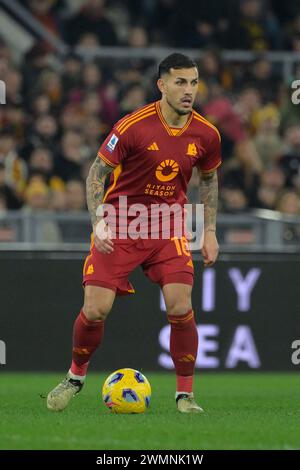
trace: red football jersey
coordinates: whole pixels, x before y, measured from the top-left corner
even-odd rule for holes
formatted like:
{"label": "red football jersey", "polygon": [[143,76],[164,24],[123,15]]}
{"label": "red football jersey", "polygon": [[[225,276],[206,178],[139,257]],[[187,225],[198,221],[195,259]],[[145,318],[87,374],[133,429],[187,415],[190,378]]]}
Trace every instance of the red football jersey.
{"label": "red football jersey", "polygon": [[184,127],[179,129],[170,128],[162,115],[159,101],[150,104],[124,117],[114,127],[99,149],[98,156],[115,169],[111,176],[110,185],[105,195],[103,202],[111,204],[118,210],[120,196],[127,196],[128,207],[134,204],[142,204],[149,208],[154,204],[178,204],[182,207],[187,202],[186,191],[194,166],[198,166],[202,172],[209,172],[215,169],[221,164],[220,135],[217,129],[197,112],[193,111]]}

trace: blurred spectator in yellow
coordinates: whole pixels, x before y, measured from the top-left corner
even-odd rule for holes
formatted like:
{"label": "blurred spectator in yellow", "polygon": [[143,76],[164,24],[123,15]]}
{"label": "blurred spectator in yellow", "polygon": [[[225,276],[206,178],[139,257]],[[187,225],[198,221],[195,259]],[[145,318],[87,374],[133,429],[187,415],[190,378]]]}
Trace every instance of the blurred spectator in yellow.
{"label": "blurred spectator in yellow", "polygon": [[45,147],[36,147],[33,151],[30,157],[29,162],[28,168],[29,174],[29,183],[35,178],[47,184],[50,189],[57,190],[64,190],[64,184],[61,178],[58,177],[54,172],[54,162],[53,155],[50,150]]}
{"label": "blurred spectator in yellow", "polygon": [[0,160],[5,168],[5,179],[6,183],[15,193],[18,198],[20,198],[25,187],[27,175],[27,168],[25,163],[18,155],[16,146],[16,142],[12,133],[8,131],[4,131],[0,133]]}
{"label": "blurred spectator in yellow", "polygon": [[278,159],[281,155],[283,150],[283,142],[279,134],[280,116],[278,108],[273,104],[268,104],[257,111],[254,121],[255,132],[254,143],[264,168],[268,166]]}
{"label": "blurred spectator in yellow", "polygon": [[50,189],[50,208],[55,211],[62,212],[67,210],[66,189],[65,183],[59,177],[55,176],[53,176],[50,181],[49,187]]}
{"label": "blurred spectator in yellow", "polygon": [[38,210],[49,210],[49,189],[47,185],[41,181],[32,181],[27,187],[25,191],[25,198],[26,204],[25,208],[33,211]]}

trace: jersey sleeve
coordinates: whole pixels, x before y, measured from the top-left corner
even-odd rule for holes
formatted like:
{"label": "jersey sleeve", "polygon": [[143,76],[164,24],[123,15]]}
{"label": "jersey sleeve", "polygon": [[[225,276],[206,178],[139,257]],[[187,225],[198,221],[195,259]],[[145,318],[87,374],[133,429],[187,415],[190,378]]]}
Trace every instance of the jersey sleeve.
{"label": "jersey sleeve", "polygon": [[199,160],[196,165],[203,173],[208,173],[216,169],[220,166],[222,161],[221,158],[221,145],[220,134],[216,132],[212,133],[212,137],[208,143],[204,157]]}
{"label": "jersey sleeve", "polygon": [[100,147],[98,153],[98,157],[102,159],[106,163],[114,168],[118,166],[126,157],[129,151],[127,133],[120,135],[115,126],[106,138]]}

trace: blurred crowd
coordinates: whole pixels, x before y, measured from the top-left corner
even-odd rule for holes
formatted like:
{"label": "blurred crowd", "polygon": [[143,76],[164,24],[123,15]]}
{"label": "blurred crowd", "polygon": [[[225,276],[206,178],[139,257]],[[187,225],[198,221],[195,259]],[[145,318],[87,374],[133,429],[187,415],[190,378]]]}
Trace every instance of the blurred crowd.
{"label": "blurred crowd", "polygon": [[139,46],[158,45],[187,48],[213,46],[217,46],[228,49],[265,50],[287,50],[300,51],[300,13],[299,0],[289,0],[285,2],[278,0],[210,0],[171,0],[19,0],[22,5],[26,5],[33,15],[51,31],[70,45],[80,44],[106,46],[126,45]]}
{"label": "blurred crowd", "polygon": [[[199,61],[200,81],[195,108],[218,127],[222,135],[223,164],[220,170],[220,210],[229,213],[243,213],[255,208],[278,210],[285,214],[300,215],[300,106],[291,102],[291,83],[283,80],[282,64],[272,64],[263,52],[267,49],[283,49],[300,51],[300,1],[289,0],[287,7],[275,1],[282,16],[278,17],[270,7],[270,2],[251,0],[220,2],[213,0],[209,2],[185,0],[183,9],[177,0],[136,0],[118,1],[86,0],[71,16],[67,2],[47,0],[27,0],[27,6],[44,25],[71,45],[83,44],[87,47],[97,45],[126,45],[132,47],[146,47],[153,44],[188,47],[200,47],[204,55]],[[0,79],[6,83],[6,105],[0,105],[0,212],[17,209],[29,212],[44,210],[78,212],[86,209],[85,194],[85,180],[100,144],[116,121],[126,114],[151,101],[159,99],[156,84],[157,63],[154,59],[84,60],[74,51],[61,58],[49,47],[39,41],[17,63],[12,50],[4,39],[0,37]],[[256,59],[250,63],[222,61],[219,45],[240,49],[252,49],[257,51]],[[193,175],[189,189],[190,202],[198,202],[198,176]],[[291,79],[300,79],[300,65],[295,65]],[[226,16],[225,2],[232,16]]]}

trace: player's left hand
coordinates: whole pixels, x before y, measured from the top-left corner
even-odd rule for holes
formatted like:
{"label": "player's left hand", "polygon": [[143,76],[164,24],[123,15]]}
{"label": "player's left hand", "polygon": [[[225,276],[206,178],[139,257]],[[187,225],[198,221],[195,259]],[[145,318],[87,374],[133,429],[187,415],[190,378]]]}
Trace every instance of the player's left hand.
{"label": "player's left hand", "polygon": [[100,221],[95,224],[93,228],[94,238],[95,247],[96,247],[98,251],[104,254],[109,254],[113,252],[114,251],[112,238],[112,234],[111,230],[104,220],[105,219],[101,219]]}
{"label": "player's left hand", "polygon": [[208,267],[213,265],[215,262],[218,256],[219,250],[219,246],[217,240],[216,235],[214,231],[205,231],[204,236],[204,240],[202,249],[202,253],[204,262],[204,267]]}

